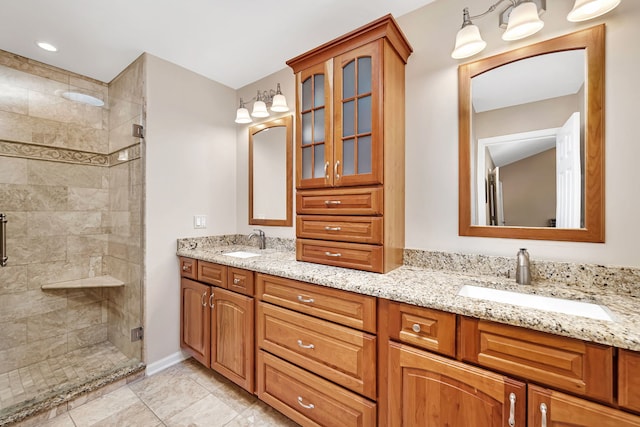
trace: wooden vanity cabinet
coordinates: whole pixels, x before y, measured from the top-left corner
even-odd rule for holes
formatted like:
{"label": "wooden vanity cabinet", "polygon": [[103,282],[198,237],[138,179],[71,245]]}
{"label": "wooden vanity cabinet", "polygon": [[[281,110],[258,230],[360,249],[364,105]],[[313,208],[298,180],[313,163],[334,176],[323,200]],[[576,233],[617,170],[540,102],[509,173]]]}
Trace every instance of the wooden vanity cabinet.
{"label": "wooden vanity cabinet", "polygon": [[256,383],[258,397],[302,425],[323,426],[375,426],[377,387],[376,366],[377,341],[376,332],[376,298],[258,273],[256,277],[257,299],[256,343],[258,347]]}
{"label": "wooden vanity cabinet", "polygon": [[552,427],[557,426],[588,427],[640,427],[640,417],[609,407],[572,396],[553,390],[547,389],[534,385],[528,385],[528,426]]}
{"label": "wooden vanity cabinet", "polygon": [[[296,76],[296,138],[297,238],[297,260],[377,272],[387,272],[401,265],[404,245],[404,161],[405,81],[404,68],[412,49],[391,14],[288,61]],[[354,220],[354,215],[363,215],[366,221]],[[363,223],[369,223],[370,230],[363,228]]]}
{"label": "wooden vanity cabinet", "polygon": [[[191,270],[180,269],[183,275],[181,282],[181,348],[205,366],[213,369],[248,391],[254,392],[254,324],[253,272],[208,262],[181,258],[181,265],[192,265],[197,274],[198,282],[183,276],[191,274]],[[215,283],[220,286],[210,286]]]}
{"label": "wooden vanity cabinet", "polygon": [[620,350],[618,356],[618,402],[621,407],[640,413],[640,353],[627,350]]}

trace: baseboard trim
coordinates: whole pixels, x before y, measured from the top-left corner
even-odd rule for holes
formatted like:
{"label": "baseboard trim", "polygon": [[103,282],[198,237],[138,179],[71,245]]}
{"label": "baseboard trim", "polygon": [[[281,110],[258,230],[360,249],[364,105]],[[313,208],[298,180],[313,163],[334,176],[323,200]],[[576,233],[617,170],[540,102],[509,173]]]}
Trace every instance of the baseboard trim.
{"label": "baseboard trim", "polygon": [[151,376],[187,359],[190,357],[188,354],[179,351],[164,358],[152,363],[148,364],[145,371],[147,376]]}

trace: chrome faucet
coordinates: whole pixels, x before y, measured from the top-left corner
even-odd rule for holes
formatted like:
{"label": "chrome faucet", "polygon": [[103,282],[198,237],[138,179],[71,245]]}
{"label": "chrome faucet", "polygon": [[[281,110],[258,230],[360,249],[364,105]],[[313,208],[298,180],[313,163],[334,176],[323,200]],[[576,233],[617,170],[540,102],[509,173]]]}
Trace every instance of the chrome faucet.
{"label": "chrome faucet", "polygon": [[521,248],[517,254],[516,277],[516,282],[519,284],[529,285],[531,281],[530,266],[530,261],[528,252],[525,248]]}
{"label": "chrome faucet", "polygon": [[266,247],[266,237],[264,232],[260,229],[254,229],[253,233],[249,234],[248,239],[250,239],[253,237],[257,236],[258,238],[259,245],[259,249],[265,249]]}

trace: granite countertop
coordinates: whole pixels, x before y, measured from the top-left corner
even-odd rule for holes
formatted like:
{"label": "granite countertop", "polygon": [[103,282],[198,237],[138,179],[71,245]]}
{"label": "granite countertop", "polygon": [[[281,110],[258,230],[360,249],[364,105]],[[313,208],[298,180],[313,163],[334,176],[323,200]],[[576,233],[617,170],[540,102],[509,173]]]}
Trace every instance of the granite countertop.
{"label": "granite countertop", "polygon": [[[593,288],[587,284],[579,286],[537,281],[529,285],[517,285],[513,279],[490,276],[484,276],[406,266],[402,266],[386,274],[380,274],[296,261],[294,252],[271,249],[260,250],[254,247],[233,245],[191,249],[184,247],[178,249],[177,255],[265,273],[329,287],[445,311],[478,318],[632,350],[640,351],[640,324],[637,320],[637,315],[640,311],[640,299],[613,289]],[[463,285],[472,285],[519,292],[595,303],[605,306],[613,316],[614,321],[597,320],[589,318],[470,298],[456,295]],[[248,258],[236,258],[223,254],[239,250],[256,253],[260,256]]]}

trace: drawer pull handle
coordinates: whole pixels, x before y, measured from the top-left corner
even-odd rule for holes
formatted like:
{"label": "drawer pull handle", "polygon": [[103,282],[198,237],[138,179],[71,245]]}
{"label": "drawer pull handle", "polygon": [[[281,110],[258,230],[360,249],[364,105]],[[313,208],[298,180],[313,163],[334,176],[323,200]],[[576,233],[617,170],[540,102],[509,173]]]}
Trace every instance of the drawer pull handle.
{"label": "drawer pull handle", "polygon": [[241,282],[241,279],[237,278],[235,278],[233,282],[233,283],[237,285],[238,284]]}
{"label": "drawer pull handle", "polygon": [[340,205],[341,203],[341,201],[339,200],[325,200],[325,205]]}
{"label": "drawer pull handle", "polygon": [[343,255],[340,253],[336,253],[328,252],[329,251],[325,252],[325,255],[331,257],[340,257]]}
{"label": "drawer pull handle", "polygon": [[328,231],[341,231],[341,227],[337,227],[325,226],[325,230]]}
{"label": "drawer pull handle", "polygon": [[212,310],[214,307],[213,301],[214,297],[214,293],[212,292],[209,298],[209,306]]}
{"label": "drawer pull handle", "polygon": [[314,409],[315,407],[315,405],[311,403],[309,404],[308,405],[303,403],[303,398],[300,396],[298,396],[297,400],[300,406],[301,406],[306,409]]}
{"label": "drawer pull handle", "polygon": [[421,332],[421,328],[419,324],[416,323],[412,325],[412,329],[415,333],[419,333]]}
{"label": "drawer pull handle", "polygon": [[202,306],[205,307],[207,306],[206,299],[207,292],[205,291],[202,295],[201,300]]}
{"label": "drawer pull handle", "polygon": [[314,299],[312,298],[305,299],[303,296],[299,295],[298,294],[297,298],[299,302],[304,303],[314,303]]}
{"label": "drawer pull handle", "polygon": [[513,392],[509,394],[510,406],[510,416],[508,422],[510,427],[514,427],[515,425],[515,410],[516,396]]}
{"label": "drawer pull handle", "polygon": [[305,345],[302,340],[297,340],[297,343],[299,347],[306,349],[314,349],[314,344],[311,344]]}
{"label": "drawer pull handle", "polygon": [[183,265],[182,270],[186,272],[186,271],[190,271],[191,269],[191,267],[187,265]]}
{"label": "drawer pull handle", "polygon": [[541,419],[541,427],[547,427],[547,406],[545,403],[541,403],[540,405]]}

